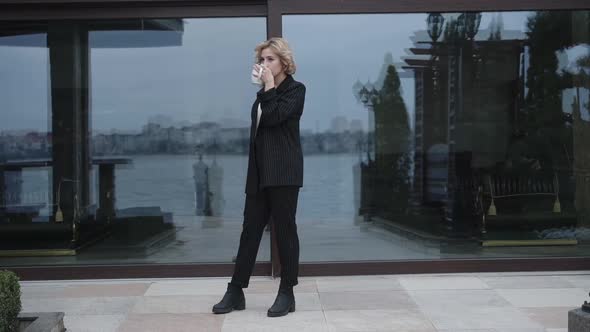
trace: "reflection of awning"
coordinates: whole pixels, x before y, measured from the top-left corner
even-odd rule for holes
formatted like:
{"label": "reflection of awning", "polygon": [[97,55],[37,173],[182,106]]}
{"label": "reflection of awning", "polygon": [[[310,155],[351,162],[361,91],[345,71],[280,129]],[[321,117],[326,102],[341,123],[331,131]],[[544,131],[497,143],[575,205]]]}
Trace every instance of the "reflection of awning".
{"label": "reflection of awning", "polygon": [[[410,56],[402,58],[405,63],[402,68],[409,71],[412,70],[421,70],[430,68],[435,64],[433,61],[433,57],[443,57],[458,54],[455,44],[442,41],[443,42],[434,43],[430,41],[419,41],[415,43],[415,47],[410,48],[405,50]],[[505,48],[520,49],[529,42],[527,40],[515,39],[507,39],[503,40],[478,40],[471,42],[478,49],[492,48],[499,49],[500,47]]]}
{"label": "reflection of awning", "polygon": [[[90,42],[92,48],[132,48],[155,47],[181,46],[185,22],[181,19],[138,19],[136,20],[118,20],[92,21],[81,23],[83,27],[90,32]],[[0,46],[14,46],[47,47],[47,40],[48,22],[5,22],[0,24]]]}

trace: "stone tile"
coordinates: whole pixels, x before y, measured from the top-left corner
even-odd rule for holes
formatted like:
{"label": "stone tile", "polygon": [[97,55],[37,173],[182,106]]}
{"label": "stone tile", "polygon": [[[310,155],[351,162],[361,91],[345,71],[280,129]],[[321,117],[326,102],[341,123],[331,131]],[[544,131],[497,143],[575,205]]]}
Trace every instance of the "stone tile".
{"label": "stone tile", "polygon": [[483,277],[480,279],[492,288],[501,289],[530,289],[553,288],[573,288],[577,287],[560,276],[506,276],[502,277]]}
{"label": "stone tile", "polygon": [[537,329],[542,328],[542,326],[530,320],[528,316],[517,308],[509,307],[504,308],[496,307],[487,307],[479,306],[471,307],[467,306],[459,307],[432,307],[421,307],[423,312],[432,322],[437,329],[471,329],[475,328],[484,329],[497,329],[502,328],[517,329],[522,332],[525,329]]}
{"label": "stone tile", "polygon": [[[59,280],[37,281],[27,281],[21,282],[21,286],[34,286],[57,287],[80,286],[102,285],[123,284],[152,283],[151,279],[84,279],[82,280]],[[162,279],[165,280],[179,280],[177,279]]]}
{"label": "stone tile", "polygon": [[221,296],[207,295],[202,295],[198,296],[147,296],[138,299],[131,311],[132,313],[141,314],[159,313],[168,314],[206,313],[211,313],[213,305],[221,300]]}
{"label": "stone tile", "polygon": [[[221,300],[221,296],[205,295],[197,296],[152,296],[140,298],[130,312],[143,314],[152,313],[211,313],[213,305],[217,303]],[[266,312],[275,300],[276,294],[266,293],[260,294],[246,294],[246,310]],[[297,311],[312,311],[314,310],[321,311],[322,307],[317,293],[303,293],[299,294],[295,294]]]}
{"label": "stone tile", "polygon": [[519,329],[511,328],[497,328],[493,330],[496,332],[546,332],[546,329],[540,327],[538,328],[517,328]]}
{"label": "stone tile", "polygon": [[220,332],[223,323],[224,315],[204,314],[130,314],[117,330],[121,332]]}
{"label": "stone tile", "polygon": [[508,272],[479,272],[475,273],[453,274],[454,275],[469,275],[483,277],[502,277],[506,276],[510,277],[523,276],[556,276],[579,275],[590,275],[590,271],[582,270],[577,271],[530,271]]}
{"label": "stone tile", "polygon": [[105,297],[101,298],[66,298],[44,299],[22,299],[23,312],[51,312],[55,311],[62,312],[73,315],[112,315],[125,314],[129,312],[137,300],[137,297],[118,297],[112,298]]}
{"label": "stone tile", "polygon": [[[273,304],[277,294],[266,293],[261,294],[246,294],[246,310],[252,310],[266,313],[269,307]],[[296,311],[322,311],[322,306],[318,293],[295,293]]]}
{"label": "stone tile", "polygon": [[327,332],[328,329],[324,315],[321,311],[300,311],[298,310],[283,317],[271,318],[266,316],[266,311],[262,312],[258,311],[246,311],[233,312],[225,317],[222,329],[223,332],[273,332],[277,331],[286,332]]}
{"label": "stone tile", "polygon": [[421,307],[433,306],[440,308],[455,307],[470,306],[503,307],[510,306],[510,303],[500,296],[493,290],[431,290],[427,291],[408,291],[409,294],[416,303]]}
{"label": "stone tile", "polygon": [[547,308],[522,308],[521,310],[527,314],[530,319],[540,324],[546,328],[551,328],[555,329],[560,328],[568,328],[568,311],[572,309],[571,307],[555,307],[551,308],[549,307]]}
{"label": "stone tile", "polygon": [[159,281],[152,283],[145,293],[145,296],[161,296],[184,295],[214,295],[223,296],[226,290],[229,279],[213,279],[199,280]]}
{"label": "stone tile", "polygon": [[139,296],[143,296],[150,285],[149,283],[132,283],[130,284],[116,284],[82,285],[74,285],[66,287],[60,296],[67,297],[116,297]]}
{"label": "stone tile", "polygon": [[397,278],[400,276],[398,275],[353,275],[349,276],[320,276],[312,277],[317,281],[321,281],[319,280],[326,281],[332,281],[347,280],[351,281],[360,280],[365,280],[370,279],[375,280],[386,279]]}
{"label": "stone tile", "polygon": [[62,295],[65,288],[65,286],[48,286],[40,284],[33,285],[25,286],[21,285],[21,298],[29,298],[33,299],[46,298],[53,298],[58,297]]}
{"label": "stone tile", "polygon": [[[256,280],[250,281],[249,287],[243,290],[246,294],[265,293],[272,293],[276,295],[280,284],[280,278],[275,280]],[[315,279],[304,279],[300,278],[298,285],[293,288],[295,293],[317,293],[317,285]]]}
{"label": "stone tile", "polygon": [[580,305],[583,298],[584,300],[589,295],[587,290],[576,288],[565,288],[563,289],[497,289],[496,292],[501,296],[510,302],[513,306],[520,307],[575,307]]}
{"label": "stone tile", "polygon": [[439,332],[497,332],[497,330],[493,329],[440,329],[436,331]]}
{"label": "stone tile", "polygon": [[585,274],[587,275],[569,275],[561,276],[561,278],[568,282],[572,284],[577,288],[590,289],[590,274]]}
{"label": "stone tile", "polygon": [[332,292],[320,293],[320,301],[324,310],[357,310],[380,309],[384,310],[405,309],[412,309],[417,308],[415,303],[405,291],[373,291],[371,292]]}
{"label": "stone tile", "polygon": [[346,292],[353,291],[351,292],[364,291],[376,291],[380,290],[384,291],[393,290],[403,290],[403,288],[397,279],[393,278],[358,278],[350,279],[345,277],[340,279],[329,279],[317,280],[317,288],[319,292]]}
{"label": "stone tile", "polygon": [[514,329],[508,328],[486,329],[470,329],[466,330],[462,329],[455,329],[449,330],[445,329],[441,330],[437,330],[437,332],[544,332],[548,331],[541,327],[537,328],[533,328],[531,329],[523,328]]}
{"label": "stone tile", "polygon": [[435,290],[458,289],[488,289],[489,287],[477,277],[462,277],[448,276],[426,277],[416,276],[418,277],[400,277],[399,280],[403,287],[408,290]]}
{"label": "stone tile", "polygon": [[426,316],[417,310],[399,309],[397,310],[346,310],[326,311],[325,314],[330,331],[337,332],[376,331],[393,331],[416,332],[437,332]]}
{"label": "stone tile", "polygon": [[78,332],[97,332],[116,331],[125,319],[125,315],[69,315],[67,313],[64,317],[64,324],[67,330],[67,331]]}

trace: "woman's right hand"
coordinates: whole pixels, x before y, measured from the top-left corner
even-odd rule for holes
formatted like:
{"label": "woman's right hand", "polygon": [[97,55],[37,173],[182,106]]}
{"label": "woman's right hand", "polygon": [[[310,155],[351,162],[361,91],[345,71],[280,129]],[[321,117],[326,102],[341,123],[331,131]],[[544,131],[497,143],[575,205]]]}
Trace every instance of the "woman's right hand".
{"label": "woman's right hand", "polygon": [[261,71],[260,70],[262,66],[258,64],[254,64],[253,67],[253,74],[254,72],[256,77],[261,79],[262,78],[260,74],[261,74]]}
{"label": "woman's right hand", "polygon": [[255,68],[260,72],[261,67],[263,69],[259,78],[263,83],[266,91],[274,87],[275,85],[274,80],[274,76],[271,70],[269,69],[265,66],[259,64],[255,64]]}

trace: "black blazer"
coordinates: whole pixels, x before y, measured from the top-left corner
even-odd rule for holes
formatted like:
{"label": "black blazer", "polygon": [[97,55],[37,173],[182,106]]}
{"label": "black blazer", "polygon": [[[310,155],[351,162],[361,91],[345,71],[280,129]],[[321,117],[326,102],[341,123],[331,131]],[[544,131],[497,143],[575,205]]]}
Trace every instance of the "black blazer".
{"label": "black blazer", "polygon": [[[296,186],[301,187],[303,183],[303,157],[300,140],[299,123],[303,111],[306,89],[303,84],[294,80],[291,75],[287,76],[280,85],[265,92],[263,88],[257,92],[257,97],[251,109],[251,123],[248,168],[245,192],[249,194],[255,194],[266,187],[275,186]],[[256,131],[257,110],[260,102],[262,111],[259,124]]]}

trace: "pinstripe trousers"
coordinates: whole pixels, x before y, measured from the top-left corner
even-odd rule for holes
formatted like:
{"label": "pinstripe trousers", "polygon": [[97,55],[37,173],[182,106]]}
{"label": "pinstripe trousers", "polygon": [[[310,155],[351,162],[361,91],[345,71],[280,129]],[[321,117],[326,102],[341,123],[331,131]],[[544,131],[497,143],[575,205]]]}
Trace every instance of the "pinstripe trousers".
{"label": "pinstripe trousers", "polygon": [[299,186],[281,186],[279,187],[267,187],[256,193],[246,195],[246,199],[244,211],[244,219],[240,242],[231,283],[244,288],[248,287],[250,277],[252,273],[262,236],[266,225],[271,217],[273,218],[273,226],[276,230],[277,242],[281,267],[281,286],[295,286],[298,282],[299,254],[299,240],[297,232],[296,215]]}

